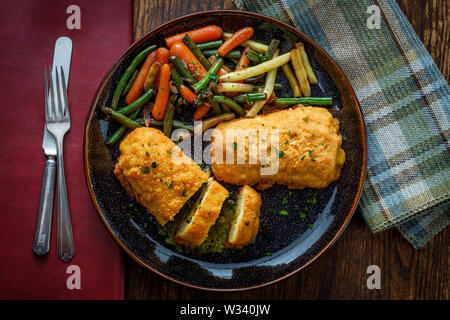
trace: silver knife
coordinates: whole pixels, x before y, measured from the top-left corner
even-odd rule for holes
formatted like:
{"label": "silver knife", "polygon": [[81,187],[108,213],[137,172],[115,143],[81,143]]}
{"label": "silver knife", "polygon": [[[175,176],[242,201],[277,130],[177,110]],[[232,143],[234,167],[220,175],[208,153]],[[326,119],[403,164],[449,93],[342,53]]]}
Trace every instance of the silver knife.
{"label": "silver knife", "polygon": [[[47,156],[42,183],[39,210],[33,246],[33,251],[38,255],[44,255],[49,252],[53,206],[53,200],[55,180],[56,164],[56,142],[52,134],[48,132],[44,123],[43,145],[44,153]],[[51,75],[53,83],[56,83],[56,70],[55,66],[62,66],[64,72],[66,87],[68,87],[72,50],[72,42],[70,38],[64,36],[57,39],[55,44]]]}

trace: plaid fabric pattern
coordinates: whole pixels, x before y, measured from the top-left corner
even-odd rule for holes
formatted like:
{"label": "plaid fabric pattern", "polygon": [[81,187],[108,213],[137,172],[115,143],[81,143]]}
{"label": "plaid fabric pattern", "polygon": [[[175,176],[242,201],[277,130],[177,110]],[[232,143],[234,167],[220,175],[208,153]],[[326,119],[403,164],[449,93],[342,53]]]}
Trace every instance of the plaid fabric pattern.
{"label": "plaid fabric pattern", "polygon": [[[448,225],[450,220],[450,167],[449,144],[450,90],[448,84],[394,0],[233,0],[237,7],[272,17],[292,25],[306,34],[318,43],[335,59],[351,82],[361,104],[365,118],[368,137],[368,165],[367,176],[360,203],[364,218],[373,232],[378,232],[394,226],[417,248],[422,246],[436,234]],[[381,19],[380,29],[367,28],[368,8],[374,4],[380,9]]]}

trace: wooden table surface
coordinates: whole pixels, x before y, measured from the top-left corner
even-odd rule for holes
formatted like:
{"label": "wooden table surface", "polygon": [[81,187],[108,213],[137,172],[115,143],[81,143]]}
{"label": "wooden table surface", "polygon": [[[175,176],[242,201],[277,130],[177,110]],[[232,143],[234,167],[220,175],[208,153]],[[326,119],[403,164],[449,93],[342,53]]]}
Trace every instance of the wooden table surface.
{"label": "wooden table surface", "polygon": [[[236,293],[216,293],[193,289],[175,284],[143,268],[126,256],[125,299],[295,299],[449,299],[449,243],[450,229],[444,230],[421,249],[415,250],[409,242],[403,238],[395,228],[373,235],[365,223],[358,208],[349,225],[337,242],[323,255],[303,271],[279,283],[259,289]],[[400,6],[447,80],[450,78],[450,22],[450,5],[448,0],[397,0]],[[231,0],[134,0],[134,35],[136,39],[166,21],[191,13],[214,9],[236,9]],[[381,290],[369,290],[366,285],[367,276],[366,272],[368,265],[378,265],[381,270]]]}

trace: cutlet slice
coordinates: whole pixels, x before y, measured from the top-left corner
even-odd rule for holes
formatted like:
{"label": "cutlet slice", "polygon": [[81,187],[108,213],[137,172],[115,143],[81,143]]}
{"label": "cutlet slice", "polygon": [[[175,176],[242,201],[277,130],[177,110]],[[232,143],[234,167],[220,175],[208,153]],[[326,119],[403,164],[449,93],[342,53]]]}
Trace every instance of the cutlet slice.
{"label": "cutlet slice", "polygon": [[208,178],[207,184],[191,210],[191,211],[187,217],[181,224],[174,238],[174,242],[180,245],[190,247],[194,247],[200,245],[208,235],[210,228],[216,221],[220,213],[223,204],[229,194],[227,190],[212,178]]}
{"label": "cutlet slice", "polygon": [[229,248],[241,248],[249,244],[253,243],[258,232],[261,201],[260,195],[252,188],[246,185],[240,189],[237,199],[235,210],[228,237],[228,239],[225,245]]}
{"label": "cutlet slice", "polygon": [[142,127],[134,130],[124,138],[119,147],[120,155],[114,170],[114,174],[131,197],[147,208],[149,212],[153,215],[159,224],[164,225],[169,221],[173,221],[175,217],[184,205],[201,187],[203,183],[207,180],[210,175],[206,173],[170,139],[158,129]]}

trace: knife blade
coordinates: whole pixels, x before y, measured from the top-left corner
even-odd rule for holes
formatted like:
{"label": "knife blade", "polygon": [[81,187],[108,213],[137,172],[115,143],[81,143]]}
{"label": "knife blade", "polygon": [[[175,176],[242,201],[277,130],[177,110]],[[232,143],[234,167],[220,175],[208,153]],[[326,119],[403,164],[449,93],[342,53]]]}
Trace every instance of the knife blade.
{"label": "knife blade", "polygon": [[[45,165],[44,173],[42,183],[39,210],[33,246],[33,251],[38,255],[44,255],[49,252],[50,244],[51,226],[53,207],[53,201],[55,180],[56,164],[56,141],[52,134],[48,132],[44,122],[44,130],[42,147],[47,158]],[[64,72],[66,87],[68,87],[72,50],[72,42],[70,38],[64,36],[57,39],[55,45],[51,72],[52,82],[56,84],[56,66],[62,66]],[[56,96],[56,91],[53,95]]]}

